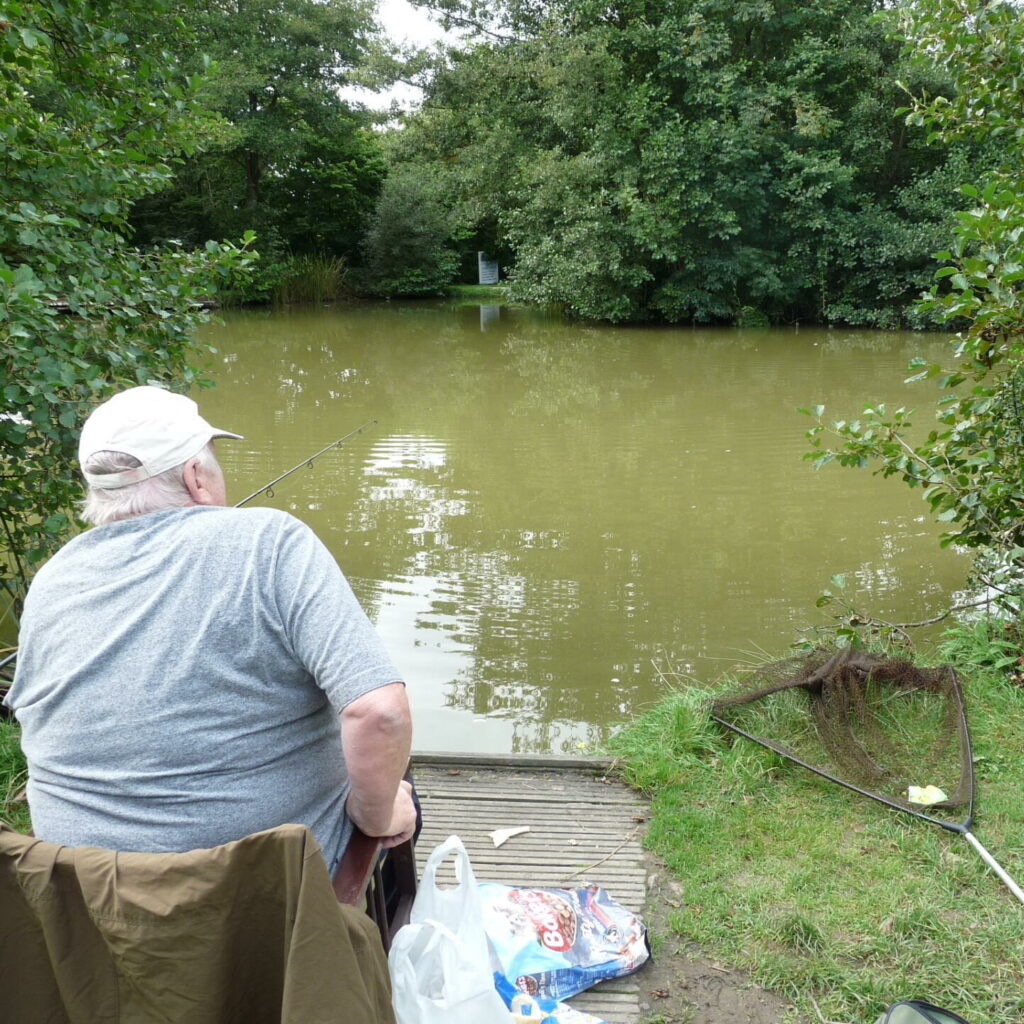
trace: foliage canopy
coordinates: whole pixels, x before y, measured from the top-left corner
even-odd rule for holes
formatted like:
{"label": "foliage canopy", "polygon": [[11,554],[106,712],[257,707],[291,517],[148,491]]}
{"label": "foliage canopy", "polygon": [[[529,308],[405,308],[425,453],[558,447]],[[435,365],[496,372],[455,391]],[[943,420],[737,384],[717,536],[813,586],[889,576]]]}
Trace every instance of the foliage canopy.
{"label": "foliage canopy", "polygon": [[74,521],[74,504],[81,492],[75,465],[77,429],[86,410],[112,385],[151,382],[187,387],[197,379],[188,359],[194,349],[193,330],[206,316],[200,302],[248,264],[250,258],[232,244],[209,242],[197,253],[178,246],[146,251],[131,247],[128,220],[131,204],[169,181],[175,154],[193,152],[203,137],[204,122],[194,101],[198,81],[185,78],[152,38],[130,41],[118,28],[123,16],[133,13],[140,19],[153,8],[150,3],[71,0],[7,2],[0,24],[0,289],[0,523],[6,555],[0,563],[0,586],[16,610],[33,569],[64,540]]}
{"label": "foliage canopy", "polygon": [[620,0],[612,4],[562,0],[540,6],[511,0],[485,5],[469,0],[443,0],[451,18],[480,26],[475,44],[449,52],[428,83],[425,102],[396,142],[396,160],[441,175],[462,230],[511,263],[514,293],[527,301],[559,303],[580,317],[616,321],[822,321],[881,326],[920,325],[926,318],[909,304],[930,283],[932,253],[948,238],[953,216],[952,191],[971,161],[983,158],[968,139],[946,148],[928,146],[924,127],[906,124],[894,114],[903,97],[895,80],[945,95],[949,78],[940,68],[907,64],[891,31],[891,17],[877,0],[812,0],[796,5],[776,0],[723,4],[715,0]]}
{"label": "foliage canopy", "polygon": [[[234,237],[249,229],[257,232],[262,259],[256,288],[245,297],[265,298],[288,267],[288,257],[316,254],[352,262],[359,259],[359,244],[381,186],[386,166],[368,114],[340,98],[354,66],[364,60],[375,36],[374,5],[368,0],[237,0],[207,5],[171,0],[164,32],[180,64],[197,74],[211,58],[214,66],[201,77],[199,99],[204,107],[221,118],[221,129],[209,147],[186,158],[164,190],[137,202],[131,219],[141,241],[158,243],[177,238],[188,244],[201,244],[208,236]],[[127,29],[132,34],[145,31],[134,18]]]}

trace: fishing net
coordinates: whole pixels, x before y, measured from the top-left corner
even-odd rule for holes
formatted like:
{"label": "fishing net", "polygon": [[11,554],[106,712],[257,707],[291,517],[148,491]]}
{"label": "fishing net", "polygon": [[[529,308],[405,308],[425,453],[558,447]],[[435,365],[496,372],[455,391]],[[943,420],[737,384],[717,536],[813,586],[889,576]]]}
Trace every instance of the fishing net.
{"label": "fishing net", "polygon": [[921,668],[904,659],[852,649],[837,651],[818,650],[770,663],[742,679],[737,690],[722,695],[712,704],[711,717],[722,725],[847,788],[958,832],[970,828],[974,795],[973,764],[962,691],[952,666]]}

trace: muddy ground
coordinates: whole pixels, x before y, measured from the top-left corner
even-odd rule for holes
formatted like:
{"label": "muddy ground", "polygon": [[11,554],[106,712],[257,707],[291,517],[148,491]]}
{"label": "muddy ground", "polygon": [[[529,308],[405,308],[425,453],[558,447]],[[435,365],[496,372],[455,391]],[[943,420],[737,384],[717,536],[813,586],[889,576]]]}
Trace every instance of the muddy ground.
{"label": "muddy ground", "polygon": [[647,923],[658,951],[636,976],[639,983],[643,1020],[652,1024],[780,1024],[798,1021],[791,1004],[776,994],[756,986],[742,973],[702,956],[698,950],[682,945],[670,935],[667,919],[670,913],[682,905],[682,889],[654,857],[648,854],[648,890]]}

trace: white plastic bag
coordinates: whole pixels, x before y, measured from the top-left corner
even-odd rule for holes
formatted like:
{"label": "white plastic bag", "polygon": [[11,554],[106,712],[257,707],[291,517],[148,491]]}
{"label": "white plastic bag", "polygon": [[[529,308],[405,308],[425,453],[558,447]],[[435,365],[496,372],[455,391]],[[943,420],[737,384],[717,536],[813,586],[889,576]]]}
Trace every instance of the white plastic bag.
{"label": "white plastic bag", "polygon": [[[467,852],[458,836],[451,836],[433,851],[425,866],[423,876],[414,901],[409,924],[398,930],[389,953],[389,969],[392,981],[393,1003],[398,1024],[504,1024],[512,1019],[502,999],[496,991],[479,894]],[[440,890],[436,881],[437,868],[451,855],[455,856],[457,887]]]}

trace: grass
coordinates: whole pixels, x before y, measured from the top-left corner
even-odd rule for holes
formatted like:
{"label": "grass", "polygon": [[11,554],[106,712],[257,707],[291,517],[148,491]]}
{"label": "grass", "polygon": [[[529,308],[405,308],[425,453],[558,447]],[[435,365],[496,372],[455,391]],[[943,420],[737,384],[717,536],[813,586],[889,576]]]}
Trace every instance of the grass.
{"label": "grass", "polygon": [[[745,739],[727,736],[708,716],[708,690],[678,688],[615,737],[612,752],[621,756],[626,781],[650,795],[653,810],[646,844],[662,858],[684,888],[684,906],[670,916],[671,942],[695,942],[704,952],[749,972],[754,981],[787,997],[805,1019],[868,1022],[898,998],[925,998],[984,1024],[1018,1024],[1024,1017],[1024,908],[961,836],[885,807],[824,780]],[[950,658],[961,668],[974,746],[977,800],[974,832],[1019,886],[1024,880],[1024,690],[1010,682],[1005,672],[981,666],[977,634],[962,630],[953,632],[937,659]]]}
{"label": "grass", "polygon": [[314,304],[338,301],[350,297],[351,293],[348,283],[348,269],[344,260],[338,257],[311,255],[304,255],[290,259],[287,270],[273,290],[272,301],[274,305],[303,304]]}
{"label": "grass", "polygon": [[507,299],[507,285],[501,284],[495,285],[461,284],[451,286],[449,293],[451,297],[459,301],[480,302],[488,300],[503,301]]}
{"label": "grass", "polygon": [[20,735],[16,723],[10,720],[0,719],[0,820],[19,831],[27,832],[30,827],[27,804],[18,798],[25,784],[27,774],[19,740]]}

